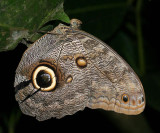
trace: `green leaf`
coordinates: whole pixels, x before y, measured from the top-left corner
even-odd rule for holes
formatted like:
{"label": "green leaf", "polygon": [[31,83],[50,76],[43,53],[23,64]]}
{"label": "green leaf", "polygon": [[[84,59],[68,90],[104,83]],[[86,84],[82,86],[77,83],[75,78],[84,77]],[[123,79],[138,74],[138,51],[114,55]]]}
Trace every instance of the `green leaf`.
{"label": "green leaf", "polygon": [[76,18],[80,19],[83,23],[82,26],[82,30],[84,30],[90,33],[103,40],[107,39],[112,36],[114,32],[118,29],[121,24],[123,20],[130,3],[129,4],[130,0],[95,0],[97,1],[89,0],[82,0],[78,1],[68,0],[67,1],[65,4],[66,13],[71,17],[69,18]]}
{"label": "green leaf", "polygon": [[55,20],[60,20],[64,22],[69,23],[69,18],[65,13],[63,9],[63,0],[46,0],[48,1],[42,0],[1,0],[0,3],[0,51],[5,51],[9,50],[14,49],[17,45],[22,39],[22,38],[26,38],[30,40],[30,41],[34,41],[40,36],[37,36],[37,31],[45,24],[50,21]]}

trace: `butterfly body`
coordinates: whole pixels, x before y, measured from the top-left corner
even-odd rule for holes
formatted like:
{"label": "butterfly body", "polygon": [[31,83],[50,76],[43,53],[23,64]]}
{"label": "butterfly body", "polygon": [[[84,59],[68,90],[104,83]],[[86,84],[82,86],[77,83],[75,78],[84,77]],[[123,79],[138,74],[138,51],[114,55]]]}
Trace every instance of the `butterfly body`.
{"label": "butterfly body", "polygon": [[52,31],[46,34],[29,47],[25,52],[16,71],[15,83],[16,91],[16,99],[19,103],[22,112],[28,115],[35,116],[40,121],[48,119],[52,117],[61,118],[66,115],[71,115],[87,107],[94,109],[97,108],[101,108],[107,110],[113,110],[116,112],[127,114],[139,114],[144,110],[145,104],[145,97],[143,87],[138,77],[127,63],[110,47],[95,37],[85,32],[78,29],[81,22],[75,19],[71,19],[71,26],[67,26],[60,24]]}

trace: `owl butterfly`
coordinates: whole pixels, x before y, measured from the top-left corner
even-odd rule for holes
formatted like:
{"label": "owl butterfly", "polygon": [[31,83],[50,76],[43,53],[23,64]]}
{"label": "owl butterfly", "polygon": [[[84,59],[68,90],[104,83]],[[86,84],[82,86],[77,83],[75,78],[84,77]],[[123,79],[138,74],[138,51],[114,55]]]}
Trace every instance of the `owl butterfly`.
{"label": "owl butterfly", "polygon": [[115,51],[102,41],[91,35],[83,31],[78,29],[82,21],[73,18],[69,27],[63,24],[59,24],[53,31],[49,32],[43,36],[34,43],[25,51],[16,71],[15,82],[16,93],[15,96],[23,113],[35,117],[40,121],[48,119],[52,117],[61,118],[67,115],[71,115],[80,110],[82,110],[86,107],[93,109],[100,108],[106,110],[112,110],[119,113],[134,115],[141,113],[144,109],[145,105],[145,97],[143,87],[138,77],[131,68]]}

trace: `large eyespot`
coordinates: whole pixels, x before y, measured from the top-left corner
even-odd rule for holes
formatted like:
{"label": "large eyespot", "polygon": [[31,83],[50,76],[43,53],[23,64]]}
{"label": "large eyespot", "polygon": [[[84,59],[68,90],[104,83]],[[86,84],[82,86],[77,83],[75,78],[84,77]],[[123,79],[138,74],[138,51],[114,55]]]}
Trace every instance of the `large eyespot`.
{"label": "large eyespot", "polygon": [[122,97],[123,104],[124,102],[125,104],[129,102],[129,96],[127,94],[123,94]]}
{"label": "large eyespot", "polygon": [[54,89],[55,89],[56,85],[56,76],[54,70],[47,66],[45,66],[41,65],[43,66],[38,66],[34,71],[32,75],[32,80],[34,87],[38,89],[41,88],[42,91],[50,91]]}

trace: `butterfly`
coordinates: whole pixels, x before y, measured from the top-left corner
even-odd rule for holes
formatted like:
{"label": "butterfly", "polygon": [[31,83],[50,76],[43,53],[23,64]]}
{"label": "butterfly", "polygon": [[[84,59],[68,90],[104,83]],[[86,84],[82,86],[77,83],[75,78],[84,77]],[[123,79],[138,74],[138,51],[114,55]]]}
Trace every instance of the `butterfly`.
{"label": "butterfly", "polygon": [[14,84],[16,92],[15,96],[23,113],[34,117],[38,120],[41,121],[49,119],[53,117],[61,118],[67,115],[71,115],[80,110],[84,110],[85,107],[96,109],[98,108],[106,110],[112,110],[116,112],[131,115],[135,115],[141,113],[145,107],[145,96],[143,87],[138,77],[129,65],[109,46],[97,38],[79,29],[82,22],[77,19],[72,19],[69,26],[60,23],[55,29],[47,33],[31,45],[24,53],[16,71],[15,82]]}

